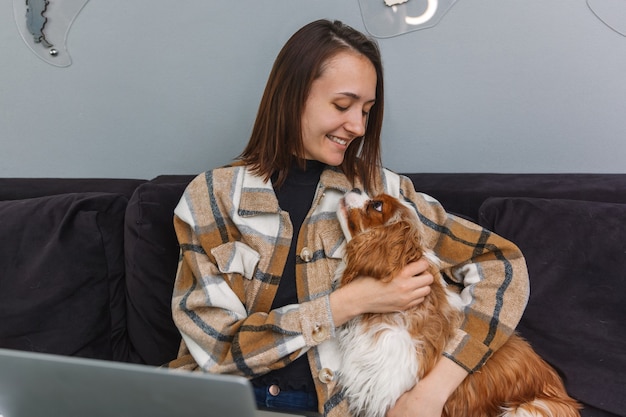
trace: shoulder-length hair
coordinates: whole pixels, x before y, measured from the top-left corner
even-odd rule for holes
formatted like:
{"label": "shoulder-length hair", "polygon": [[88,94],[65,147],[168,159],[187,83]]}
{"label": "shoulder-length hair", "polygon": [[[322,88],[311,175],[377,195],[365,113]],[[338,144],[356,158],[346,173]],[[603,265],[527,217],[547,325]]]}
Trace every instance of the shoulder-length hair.
{"label": "shoulder-length hair", "polygon": [[358,53],[369,59],[375,68],[377,79],[375,104],[369,113],[365,134],[353,141],[346,151],[340,168],[352,183],[358,176],[367,190],[380,174],[381,161],[380,138],[382,127],[384,103],[384,91],[382,61],[377,43],[360,32],[338,21],[318,20],[304,26],[291,37],[283,47],[276,58],[263,95],[249,142],[239,158],[250,167],[252,171],[268,180],[277,172],[275,186],[279,187],[284,181],[290,168],[296,160],[305,167],[301,120],[307,98],[314,80],[321,76],[326,63],[340,52],[349,51]]}

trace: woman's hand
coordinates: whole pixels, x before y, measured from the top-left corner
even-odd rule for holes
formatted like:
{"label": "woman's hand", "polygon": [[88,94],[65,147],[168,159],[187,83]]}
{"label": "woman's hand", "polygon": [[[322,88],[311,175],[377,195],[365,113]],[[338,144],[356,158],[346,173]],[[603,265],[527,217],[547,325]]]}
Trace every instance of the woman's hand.
{"label": "woman's hand", "polygon": [[468,374],[464,369],[451,360],[446,357],[441,357],[433,369],[420,381],[410,390],[403,394],[398,400],[392,409],[387,412],[386,417],[441,417],[445,403],[449,397],[463,381]]}
{"label": "woman's hand", "polygon": [[434,278],[428,271],[429,265],[426,260],[422,259],[405,266],[398,276],[389,282],[385,282],[369,277],[361,277],[338,289],[330,295],[330,303],[335,326],[339,326],[360,314],[367,313],[382,313],[405,310],[420,304],[430,292],[430,286]]}

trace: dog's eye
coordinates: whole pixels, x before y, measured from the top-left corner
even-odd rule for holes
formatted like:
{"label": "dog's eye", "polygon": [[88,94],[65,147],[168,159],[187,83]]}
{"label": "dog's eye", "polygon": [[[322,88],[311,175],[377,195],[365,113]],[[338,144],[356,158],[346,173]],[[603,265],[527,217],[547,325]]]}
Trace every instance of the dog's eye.
{"label": "dog's eye", "polygon": [[375,200],[377,201],[372,201],[371,206],[374,210],[378,212],[382,212],[383,202],[381,201]]}

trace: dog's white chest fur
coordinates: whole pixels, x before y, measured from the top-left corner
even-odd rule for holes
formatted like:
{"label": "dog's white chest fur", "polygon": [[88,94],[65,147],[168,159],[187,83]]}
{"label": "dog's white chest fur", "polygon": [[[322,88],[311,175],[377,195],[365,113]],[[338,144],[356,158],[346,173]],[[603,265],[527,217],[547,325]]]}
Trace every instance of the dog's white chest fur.
{"label": "dog's white chest fur", "polygon": [[350,407],[351,414],[355,416],[384,417],[386,411],[394,405],[399,396],[414,386],[417,380],[418,358],[415,341],[406,329],[403,313],[387,314],[387,323],[368,327],[364,326],[360,316],[343,325],[338,334],[338,340],[342,354],[341,368],[339,372],[339,381],[343,388]]}

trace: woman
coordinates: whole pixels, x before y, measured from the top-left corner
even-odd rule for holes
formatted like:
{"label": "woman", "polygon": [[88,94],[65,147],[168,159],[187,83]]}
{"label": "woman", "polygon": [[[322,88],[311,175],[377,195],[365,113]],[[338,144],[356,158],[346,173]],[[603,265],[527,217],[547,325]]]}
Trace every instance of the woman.
{"label": "woman", "polygon": [[182,253],[173,296],[173,317],[183,337],[179,358],[169,366],[241,375],[251,378],[259,406],[317,410],[327,416],[348,416],[334,373],[338,367],[334,341],[335,329],[361,313],[398,311],[415,306],[427,295],[433,279],[424,260],[409,264],[397,278],[386,284],[367,276],[336,289],[333,279],[345,244],[335,213],[339,197],[354,187],[400,195],[415,206],[424,222],[424,234],[444,263],[444,273],[456,282],[468,301],[466,321],[434,370],[401,398],[387,416],[440,416],[446,399],[468,373],[477,370],[516,327],[528,297],[528,282],[524,259],[514,245],[472,224],[448,215],[436,201],[416,192],[410,180],[380,167],[380,139],[384,102],[382,65],[377,45],[359,32],[339,22],[320,20],[304,26],[286,43],[276,59],[263,96],[250,141],[235,164],[204,173],[191,182],[175,211],[175,225]]}

